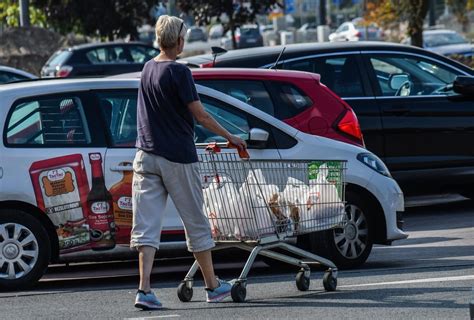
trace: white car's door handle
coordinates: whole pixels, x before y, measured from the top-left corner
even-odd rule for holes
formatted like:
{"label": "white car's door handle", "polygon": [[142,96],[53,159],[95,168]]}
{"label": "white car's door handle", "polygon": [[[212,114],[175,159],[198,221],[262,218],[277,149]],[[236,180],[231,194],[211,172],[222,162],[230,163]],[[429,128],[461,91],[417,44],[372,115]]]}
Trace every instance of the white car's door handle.
{"label": "white car's door handle", "polygon": [[133,166],[131,165],[118,165],[116,166],[111,166],[110,169],[112,171],[120,172],[127,171],[133,171]]}

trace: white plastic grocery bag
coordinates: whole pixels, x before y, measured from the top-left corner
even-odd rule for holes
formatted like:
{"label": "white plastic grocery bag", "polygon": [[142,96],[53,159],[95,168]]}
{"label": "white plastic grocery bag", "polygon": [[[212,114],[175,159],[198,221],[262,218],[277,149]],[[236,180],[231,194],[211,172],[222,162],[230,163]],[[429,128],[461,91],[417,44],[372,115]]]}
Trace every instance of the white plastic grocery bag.
{"label": "white plastic grocery bag", "polygon": [[210,222],[213,236],[216,237],[223,237],[227,238],[235,236],[239,223],[241,223],[238,218],[239,216],[239,193],[229,176],[219,176],[214,178],[208,187],[203,190],[205,212],[206,212]]}
{"label": "white plastic grocery bag", "polygon": [[300,225],[308,197],[309,193],[309,189],[307,185],[302,181],[292,177],[289,177],[287,181],[286,186],[284,190],[281,195],[282,199],[281,202],[285,209],[284,212],[286,217],[290,218],[293,227],[292,231],[301,231],[301,225]]}
{"label": "white plastic grocery bag", "polygon": [[310,230],[316,228],[318,221],[315,219],[319,216],[321,216],[320,208],[319,204],[321,195],[320,185],[323,183],[316,179],[310,179],[309,181],[308,192],[305,205],[301,212],[301,216],[300,225],[301,231]]}
{"label": "white plastic grocery bag", "polygon": [[326,229],[325,228],[334,226],[342,222],[345,214],[344,208],[344,204],[339,196],[339,195],[336,185],[328,181],[329,169],[325,163],[319,167],[316,182],[310,189],[315,192],[319,191],[319,197],[316,203],[313,202],[315,198],[314,195],[308,198],[309,218],[317,220],[313,224],[314,227]]}
{"label": "white plastic grocery bag", "polygon": [[246,208],[245,213],[249,218],[253,218],[254,222],[254,228],[249,228],[248,224],[243,230],[240,230],[242,235],[250,236],[253,237],[258,235],[262,235],[274,232],[274,226],[271,215],[271,212],[268,207],[268,202],[273,194],[278,194],[279,190],[276,185],[268,185],[262,172],[259,168],[258,169],[250,170],[244,183],[239,191],[243,205]]}

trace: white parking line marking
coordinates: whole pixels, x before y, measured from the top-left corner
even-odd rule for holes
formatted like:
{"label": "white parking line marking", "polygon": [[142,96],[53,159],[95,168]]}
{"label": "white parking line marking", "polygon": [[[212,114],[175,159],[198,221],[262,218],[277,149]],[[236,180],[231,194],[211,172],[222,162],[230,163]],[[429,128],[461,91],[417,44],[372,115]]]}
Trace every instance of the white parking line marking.
{"label": "white parking line marking", "polygon": [[145,317],[129,318],[125,318],[125,320],[139,320],[154,319],[171,318],[180,317],[180,315],[176,314],[171,314],[169,315],[153,316],[149,317]]}
{"label": "white parking line marking", "polygon": [[456,276],[450,277],[432,278],[418,279],[387,282],[360,284],[352,285],[339,286],[337,287],[341,288],[362,287],[371,286],[394,285],[403,284],[420,283],[441,282],[457,281],[470,280],[474,280],[474,275],[470,275],[466,276]]}

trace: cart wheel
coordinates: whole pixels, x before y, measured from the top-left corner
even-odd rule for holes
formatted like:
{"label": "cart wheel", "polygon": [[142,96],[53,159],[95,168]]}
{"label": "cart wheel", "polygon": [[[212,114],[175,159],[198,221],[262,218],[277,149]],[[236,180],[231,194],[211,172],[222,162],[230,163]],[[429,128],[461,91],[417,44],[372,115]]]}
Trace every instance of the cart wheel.
{"label": "cart wheel", "polygon": [[189,287],[187,286],[185,281],[184,281],[179,284],[177,292],[178,296],[178,298],[183,302],[190,302],[193,296],[193,291],[192,287]]}
{"label": "cart wheel", "polygon": [[305,272],[303,271],[301,271],[297,273],[296,278],[296,285],[298,290],[302,291],[306,291],[309,289],[310,285],[310,277],[305,276]]}
{"label": "cart wheel", "polygon": [[337,278],[335,277],[334,276],[332,272],[328,271],[326,271],[323,278],[323,285],[326,291],[335,291],[337,286]]}
{"label": "cart wheel", "polygon": [[246,287],[239,282],[237,282],[233,284],[231,291],[231,296],[234,302],[244,302],[246,297]]}

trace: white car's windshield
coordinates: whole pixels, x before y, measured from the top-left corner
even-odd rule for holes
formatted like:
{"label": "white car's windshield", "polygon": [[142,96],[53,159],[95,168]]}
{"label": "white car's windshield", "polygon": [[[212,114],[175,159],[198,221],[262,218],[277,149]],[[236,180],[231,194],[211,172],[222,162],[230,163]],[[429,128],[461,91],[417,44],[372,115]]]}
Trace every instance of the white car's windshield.
{"label": "white car's windshield", "polygon": [[434,47],[446,45],[460,44],[467,43],[467,40],[460,35],[456,33],[437,33],[435,34],[430,34],[424,35],[424,40],[427,48],[428,47]]}

